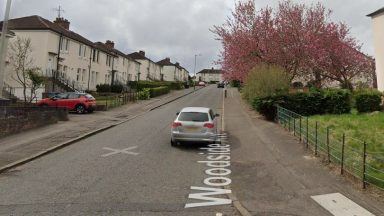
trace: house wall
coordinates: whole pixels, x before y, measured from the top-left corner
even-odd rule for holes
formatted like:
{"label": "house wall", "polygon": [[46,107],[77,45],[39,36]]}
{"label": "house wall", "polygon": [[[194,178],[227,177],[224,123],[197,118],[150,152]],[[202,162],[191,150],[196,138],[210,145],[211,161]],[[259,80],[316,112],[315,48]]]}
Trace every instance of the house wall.
{"label": "house wall", "polygon": [[175,68],[177,67],[173,66],[163,66],[162,73],[164,74],[163,77],[164,81],[175,81]]}
{"label": "house wall", "polygon": [[133,61],[129,59],[128,62],[128,76],[127,80],[130,81],[137,81],[138,76],[137,78],[139,71],[140,73],[140,67],[141,67],[140,63],[139,63],[135,61]]}
{"label": "house wall", "polygon": [[373,26],[374,44],[375,50],[376,68],[377,80],[378,88],[380,91],[384,91],[384,42],[383,44],[384,36],[384,13],[372,17],[373,21]]}
{"label": "house wall", "polygon": [[197,80],[200,81],[209,82],[213,81],[216,82],[222,81],[222,74],[214,73],[198,73],[197,76]]}

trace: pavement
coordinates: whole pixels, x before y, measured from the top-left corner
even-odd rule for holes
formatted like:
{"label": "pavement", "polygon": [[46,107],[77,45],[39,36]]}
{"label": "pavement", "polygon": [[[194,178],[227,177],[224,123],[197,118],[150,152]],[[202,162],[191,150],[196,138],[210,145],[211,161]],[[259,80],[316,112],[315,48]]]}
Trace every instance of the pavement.
{"label": "pavement", "polygon": [[[375,215],[384,215],[384,198],[378,198],[367,192],[362,191],[349,182],[345,178],[333,173],[310,153],[306,151],[302,144],[295,138],[275,123],[266,121],[241,100],[239,92],[233,88],[228,90],[228,96],[225,100],[225,123],[232,149],[231,165],[233,182],[231,186],[234,194],[250,215],[332,215],[310,197],[312,196],[335,193],[340,193],[357,204]],[[335,215],[368,215],[355,213],[351,210],[348,214],[344,213]]]}
{"label": "pavement", "polygon": [[0,172],[4,169],[29,159],[30,158],[43,152],[56,147],[67,142],[75,141],[81,137],[115,125],[120,122],[128,120],[136,116],[141,115],[150,110],[167,103],[192,92],[193,92],[193,88],[176,91],[172,91],[168,94],[148,100],[139,101],[133,104],[133,102],[123,106],[115,108],[105,112],[95,112],[91,114],[69,114],[69,121],[64,121],[51,125],[8,136],[4,138],[0,139]]}

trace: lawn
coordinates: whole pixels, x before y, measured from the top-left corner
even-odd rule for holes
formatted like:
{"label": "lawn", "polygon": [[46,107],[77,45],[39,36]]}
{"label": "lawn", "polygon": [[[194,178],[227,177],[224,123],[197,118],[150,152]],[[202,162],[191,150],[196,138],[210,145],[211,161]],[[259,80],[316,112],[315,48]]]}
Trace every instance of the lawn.
{"label": "lawn", "polygon": [[357,141],[358,140],[365,141],[367,144],[367,151],[374,153],[381,153],[384,155],[384,112],[377,113],[363,114],[359,114],[353,110],[351,114],[335,115],[318,115],[310,117],[310,121],[317,121],[320,125],[326,127],[327,125],[330,129],[332,137],[341,139],[343,133],[345,133],[347,144],[352,147],[357,149],[361,149],[363,147],[362,143]]}
{"label": "lawn", "polygon": [[384,189],[384,112],[378,112],[366,114],[359,114],[355,111],[352,111],[351,114],[335,115],[317,115],[309,118],[309,124],[314,125],[318,121],[319,129],[319,134],[322,134],[320,138],[322,141],[319,145],[326,149],[326,128],[329,127],[329,134],[331,157],[335,157],[336,161],[340,161],[342,149],[341,148],[343,133],[345,133],[345,154],[344,159],[345,163],[345,167],[357,176],[361,177],[363,160],[363,154],[364,140],[367,145],[366,153],[367,151],[366,180]]}

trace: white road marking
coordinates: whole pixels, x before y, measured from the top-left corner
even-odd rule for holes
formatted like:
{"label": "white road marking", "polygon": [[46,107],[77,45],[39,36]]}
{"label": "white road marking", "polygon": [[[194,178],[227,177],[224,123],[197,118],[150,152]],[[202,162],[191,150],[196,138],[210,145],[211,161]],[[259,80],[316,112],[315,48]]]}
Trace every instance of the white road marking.
{"label": "white road marking", "polygon": [[129,147],[121,150],[119,149],[115,149],[107,147],[102,148],[105,150],[112,151],[109,153],[101,155],[102,157],[106,157],[121,153],[123,154],[127,154],[137,156],[139,153],[129,151],[135,149],[139,146],[131,146],[133,147]]}
{"label": "white road marking", "polygon": [[324,208],[329,211],[332,215],[337,216],[374,216],[374,215],[354,202],[343,195],[339,193],[333,193],[331,194],[326,194],[322,195],[312,196],[310,197],[314,200]]}

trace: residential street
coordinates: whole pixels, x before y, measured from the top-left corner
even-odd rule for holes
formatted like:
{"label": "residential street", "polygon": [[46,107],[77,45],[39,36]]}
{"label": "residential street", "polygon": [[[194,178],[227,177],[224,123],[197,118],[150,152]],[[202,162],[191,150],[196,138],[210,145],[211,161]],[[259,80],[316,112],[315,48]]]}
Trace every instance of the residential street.
{"label": "residential street", "polygon": [[[228,215],[236,215],[234,208],[230,205],[183,209],[187,202],[194,202],[187,199],[191,186],[205,186],[201,183],[205,177],[205,166],[196,162],[204,159],[199,153],[199,148],[173,148],[170,144],[170,126],[176,114],[183,106],[208,106],[220,113],[222,104],[222,89],[218,89],[213,85],[192,94],[125,123],[91,137],[0,175],[0,215],[119,215],[213,215],[218,212]],[[109,155],[112,151],[107,148],[123,150],[132,147],[127,151],[139,154],[120,153]]]}
{"label": "residential street", "polygon": [[[170,126],[176,114],[183,106],[209,106],[216,112],[224,116],[224,123],[231,151],[231,165],[228,169],[232,170],[230,188],[237,199],[232,201],[238,201],[253,215],[333,215],[313,200],[311,196],[333,193],[340,193],[374,215],[384,215],[383,202],[357,190],[343,178],[330,173],[328,169],[324,167],[303,150],[298,142],[277,125],[260,119],[241,102],[239,93],[234,89],[228,89],[228,96],[225,100],[223,111],[222,90],[212,85],[129,121],[78,142],[33,161],[0,174],[0,215],[198,215],[240,215],[233,204],[185,208],[191,204],[211,201],[191,199],[190,195],[204,192],[194,190],[190,187],[208,187],[204,180],[209,177],[206,173],[208,165],[197,161],[206,161],[207,151],[200,150],[200,146],[184,146],[175,148],[170,146]],[[349,215],[372,215],[351,207]],[[216,197],[224,200],[229,198],[223,194],[211,195],[205,197]],[[342,208],[343,202],[334,201],[336,206]]]}

